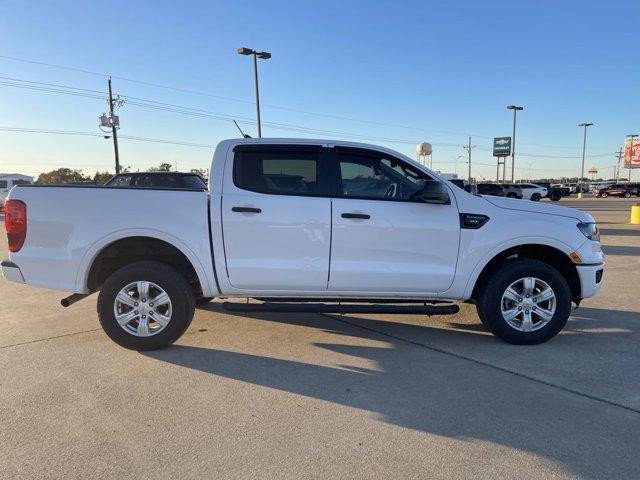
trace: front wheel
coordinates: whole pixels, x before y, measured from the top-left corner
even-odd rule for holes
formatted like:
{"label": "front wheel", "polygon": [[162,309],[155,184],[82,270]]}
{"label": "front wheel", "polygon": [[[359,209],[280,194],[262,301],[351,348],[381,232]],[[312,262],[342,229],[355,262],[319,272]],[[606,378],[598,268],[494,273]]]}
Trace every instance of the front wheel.
{"label": "front wheel", "polygon": [[627,191],[628,192],[624,192],[624,198],[629,198],[631,197],[631,193]]}
{"label": "front wheel", "polygon": [[549,196],[550,200],[555,201],[560,201],[562,194],[559,192],[553,192],[549,194]]}
{"label": "front wheel", "polygon": [[539,193],[535,193],[531,195],[531,200],[535,202],[539,201],[541,199],[541,195]]}
{"label": "front wheel", "polygon": [[508,260],[494,272],[479,293],[476,305],[479,317],[484,325],[495,335],[508,343],[529,345],[542,343],[552,339],[565,325],[571,312],[571,293],[567,282],[557,270],[548,264],[536,260],[524,259]]}
{"label": "front wheel", "polygon": [[606,192],[602,192],[601,194],[601,198],[606,198],[608,197],[608,193]]}
{"label": "front wheel", "polygon": [[130,264],[118,270],[107,278],[100,291],[97,306],[100,323],[106,334],[114,341],[125,348],[142,351],[159,349],[173,343],[186,331],[194,315],[195,301],[194,291],[186,280],[177,270],[163,263],[152,261],[143,261]]}

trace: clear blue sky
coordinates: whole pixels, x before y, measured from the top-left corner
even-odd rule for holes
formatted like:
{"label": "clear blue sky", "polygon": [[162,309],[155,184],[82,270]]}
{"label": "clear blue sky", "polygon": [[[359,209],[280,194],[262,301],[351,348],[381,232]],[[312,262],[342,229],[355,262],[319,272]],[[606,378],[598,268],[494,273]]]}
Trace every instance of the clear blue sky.
{"label": "clear blue sky", "polygon": [[[114,79],[116,93],[246,118],[254,118],[252,72],[249,58],[235,54],[236,47],[244,46],[271,51],[274,58],[259,63],[264,121],[384,139],[372,140],[413,156],[415,141],[434,143],[434,168],[450,173],[469,132],[473,137],[474,176],[495,177],[494,160],[488,151],[493,136],[510,135],[511,117],[505,105],[516,102],[526,108],[518,116],[517,175],[575,175],[579,172],[582,137],[578,122],[595,122],[589,131],[587,165],[599,165],[602,175],[611,177],[616,152],[628,133],[640,132],[639,85],[640,1],[453,1],[447,2],[301,1],[209,2],[129,1],[95,2],[0,0],[0,54],[209,93],[226,99],[193,94]],[[111,141],[92,137],[0,132],[0,170],[33,174],[59,166],[75,166],[91,174],[98,168],[114,170]],[[0,85],[0,126],[97,132],[97,116],[107,108],[104,101]],[[126,104],[120,110],[121,134],[209,144],[238,134],[229,121],[183,115]],[[212,149],[121,140],[122,163],[140,170],[167,160],[182,169],[207,168]],[[105,91],[105,77],[0,58],[0,76]],[[294,132],[264,126],[264,136],[332,137],[328,134]],[[339,119],[275,107],[349,118]],[[467,171],[462,159],[457,164],[458,173]],[[243,124],[252,135],[256,126]]]}

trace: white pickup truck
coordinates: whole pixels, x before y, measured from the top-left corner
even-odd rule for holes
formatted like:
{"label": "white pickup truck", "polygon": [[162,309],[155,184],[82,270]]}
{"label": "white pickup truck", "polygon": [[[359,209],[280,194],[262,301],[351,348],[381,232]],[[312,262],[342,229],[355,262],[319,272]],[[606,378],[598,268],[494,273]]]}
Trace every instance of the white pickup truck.
{"label": "white pickup truck", "polygon": [[238,139],[222,141],[216,148],[211,165],[208,189],[175,189],[24,185],[13,188],[5,204],[9,259],[2,262],[2,272],[7,280],[75,293],[61,301],[66,306],[98,290],[97,310],[103,329],[118,345],[139,350],[157,349],[176,341],[188,329],[196,303],[215,297],[249,297],[253,302],[226,302],[224,308],[247,311],[452,314],[458,311],[457,301],[475,302],[480,319],[493,334],[512,344],[536,344],[550,339],[565,326],[572,306],[600,289],[604,263],[595,219],[580,210],[506,198],[471,195],[403,155],[385,148],[348,142],[294,139]]}

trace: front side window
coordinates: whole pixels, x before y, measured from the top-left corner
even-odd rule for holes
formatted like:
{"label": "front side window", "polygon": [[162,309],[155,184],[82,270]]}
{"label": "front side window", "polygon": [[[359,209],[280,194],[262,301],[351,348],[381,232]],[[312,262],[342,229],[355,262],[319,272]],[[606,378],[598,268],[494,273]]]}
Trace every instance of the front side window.
{"label": "front side window", "polygon": [[407,164],[389,156],[375,152],[360,152],[347,150],[338,152],[342,196],[369,199],[412,200],[417,193],[421,191],[429,177],[425,174]]}
{"label": "front side window", "polygon": [[318,195],[320,191],[319,186],[319,160],[317,151],[305,150],[296,151],[292,150],[267,150],[263,151],[237,151],[234,161],[234,183],[238,188],[262,193],[294,195]]}

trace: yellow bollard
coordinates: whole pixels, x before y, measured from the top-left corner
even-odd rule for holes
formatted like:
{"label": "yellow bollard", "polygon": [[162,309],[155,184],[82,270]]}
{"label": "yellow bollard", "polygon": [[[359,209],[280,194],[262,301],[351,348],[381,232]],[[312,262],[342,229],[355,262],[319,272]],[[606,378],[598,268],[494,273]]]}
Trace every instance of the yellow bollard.
{"label": "yellow bollard", "polygon": [[632,206],[631,209],[631,213],[630,224],[640,224],[640,203],[637,204]]}

